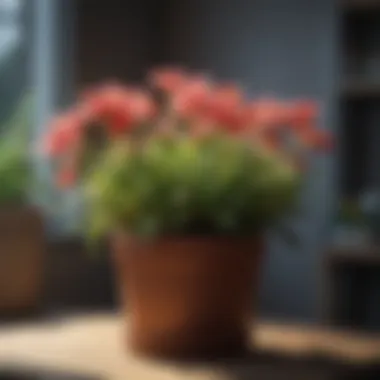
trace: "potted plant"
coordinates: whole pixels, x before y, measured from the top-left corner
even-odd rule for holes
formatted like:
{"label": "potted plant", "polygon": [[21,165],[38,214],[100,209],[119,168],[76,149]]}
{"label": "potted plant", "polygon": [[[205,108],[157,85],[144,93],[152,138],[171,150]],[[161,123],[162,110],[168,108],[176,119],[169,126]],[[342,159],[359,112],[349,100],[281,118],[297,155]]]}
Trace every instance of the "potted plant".
{"label": "potted plant", "polygon": [[265,250],[264,233],[283,218],[295,204],[305,167],[305,153],[314,148],[327,148],[330,142],[328,134],[314,127],[317,114],[315,105],[310,102],[281,102],[273,100],[247,100],[240,89],[232,84],[221,85],[208,78],[174,69],[156,71],[149,77],[152,91],[111,84],[92,89],[79,98],[77,105],[53,121],[44,142],[44,148],[58,165],[58,182],[67,187],[78,181],[83,187],[88,212],[88,225],[92,236],[109,235],[112,243],[122,303],[128,307],[129,344],[135,352],[155,357],[200,357],[225,355],[237,352],[246,346],[251,313],[251,305],[255,298],[262,256]]}
{"label": "potted plant", "polygon": [[44,254],[43,245],[43,231],[40,213],[29,204],[28,197],[31,183],[30,159],[28,153],[28,134],[30,116],[29,97],[25,97],[17,109],[15,114],[2,130],[0,142],[0,316],[11,316],[29,313],[36,310],[41,299],[43,259]]}

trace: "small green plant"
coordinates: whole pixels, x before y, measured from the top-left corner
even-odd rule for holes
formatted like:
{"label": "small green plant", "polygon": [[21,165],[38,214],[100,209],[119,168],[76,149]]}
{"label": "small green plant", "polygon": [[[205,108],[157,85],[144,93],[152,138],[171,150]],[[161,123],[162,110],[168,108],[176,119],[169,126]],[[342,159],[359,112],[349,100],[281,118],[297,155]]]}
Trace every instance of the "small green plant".
{"label": "small green plant", "polygon": [[28,195],[28,191],[30,184],[30,156],[28,151],[30,123],[30,106],[31,96],[26,96],[21,102],[15,113],[10,119],[4,128],[0,136],[0,202],[1,206],[8,205],[22,204],[26,202]]}
{"label": "small green plant", "polygon": [[305,167],[305,155],[311,148],[328,148],[329,135],[313,127],[317,113],[314,103],[307,102],[282,102],[271,100],[248,101],[237,87],[232,85],[222,86],[206,78],[177,71],[163,71],[153,74],[154,96],[143,90],[116,85],[107,85],[83,95],[75,108],[55,119],[45,141],[44,147],[58,165],[58,181],[60,185],[69,186],[79,179],[83,185],[88,214],[88,225],[93,236],[101,236],[116,229],[142,236],[151,236],[175,234],[238,235],[255,234],[277,223],[295,204]]}

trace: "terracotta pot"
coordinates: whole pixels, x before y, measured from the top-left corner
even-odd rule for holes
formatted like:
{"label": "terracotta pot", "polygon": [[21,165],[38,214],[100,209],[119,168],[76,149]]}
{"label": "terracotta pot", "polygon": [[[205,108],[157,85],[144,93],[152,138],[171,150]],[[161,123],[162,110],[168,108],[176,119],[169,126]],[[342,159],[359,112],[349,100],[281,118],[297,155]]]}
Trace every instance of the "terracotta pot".
{"label": "terracotta pot", "polygon": [[42,287],[44,247],[43,240],[43,230],[42,221],[39,213],[35,209],[27,207],[9,208],[0,209],[0,316],[9,316],[25,314],[36,310],[41,299]]}
{"label": "terracotta pot", "polygon": [[120,294],[129,330],[127,336],[129,346],[134,353],[152,357],[170,358],[213,358],[230,356],[242,353],[246,347],[253,314],[252,309],[255,299],[262,252],[262,239],[214,238],[163,238],[152,241],[143,241],[125,236],[119,236],[113,240],[115,261],[120,287]]}

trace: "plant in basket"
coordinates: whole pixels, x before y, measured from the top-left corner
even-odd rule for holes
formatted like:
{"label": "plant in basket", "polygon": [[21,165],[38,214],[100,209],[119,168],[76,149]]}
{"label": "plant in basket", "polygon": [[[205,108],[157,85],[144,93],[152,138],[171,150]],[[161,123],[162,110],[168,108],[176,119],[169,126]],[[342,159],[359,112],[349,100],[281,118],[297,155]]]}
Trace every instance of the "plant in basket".
{"label": "plant in basket", "polygon": [[44,234],[42,218],[38,209],[30,204],[29,195],[32,184],[32,170],[28,153],[28,148],[30,136],[30,113],[32,96],[23,96],[20,103],[16,106],[14,114],[2,126],[0,136],[0,316],[10,317],[24,315],[34,312],[40,305],[42,293],[44,258]]}
{"label": "plant in basket", "polygon": [[290,212],[295,205],[307,164],[307,154],[312,150],[326,150],[331,146],[330,135],[315,127],[318,112],[314,103],[306,101],[284,102],[271,99],[248,100],[237,86],[231,83],[221,84],[201,75],[189,73],[179,69],[157,70],[150,74],[147,88],[133,88],[114,83],[91,89],[82,95],[74,107],[54,120],[43,144],[57,166],[57,182],[63,186],[82,185],[86,204],[89,234],[94,237],[107,235],[111,239],[123,305],[127,305],[130,312],[128,338],[133,351],[147,355],[168,357],[213,356],[230,354],[246,347],[253,298],[252,287],[256,288],[263,248],[263,234]]}

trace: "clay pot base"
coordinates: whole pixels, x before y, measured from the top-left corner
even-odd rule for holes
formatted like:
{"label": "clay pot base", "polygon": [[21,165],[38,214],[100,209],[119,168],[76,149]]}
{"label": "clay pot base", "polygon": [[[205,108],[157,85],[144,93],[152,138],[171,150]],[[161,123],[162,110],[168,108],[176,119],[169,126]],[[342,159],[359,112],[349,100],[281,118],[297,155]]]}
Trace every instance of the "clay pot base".
{"label": "clay pot base", "polygon": [[114,242],[116,272],[118,276],[121,301],[124,306],[128,305],[129,312],[125,312],[125,320],[129,330],[128,345],[136,355],[152,358],[171,359],[213,359],[240,356],[246,352],[249,326],[252,322],[262,253],[261,239],[244,238],[164,238],[146,242],[128,237],[124,237]]}

